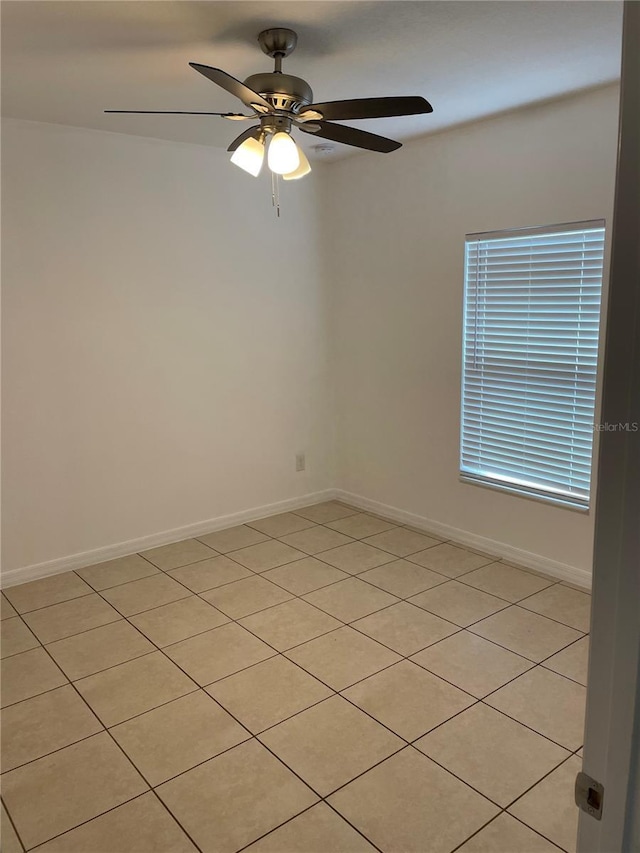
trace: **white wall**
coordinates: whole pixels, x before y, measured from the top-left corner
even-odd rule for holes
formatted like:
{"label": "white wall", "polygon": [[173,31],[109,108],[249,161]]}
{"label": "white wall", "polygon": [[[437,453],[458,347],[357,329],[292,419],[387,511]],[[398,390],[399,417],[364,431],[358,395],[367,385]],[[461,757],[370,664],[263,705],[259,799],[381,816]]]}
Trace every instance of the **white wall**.
{"label": "white wall", "polygon": [[[317,201],[313,178],[285,186],[281,220],[272,214],[268,179],[256,181],[228,164],[228,155],[215,149],[8,119],[3,122],[3,440],[4,572],[37,564],[310,493],[332,484],[330,415],[327,402],[326,315],[317,259]],[[307,472],[295,473],[295,455],[306,450]]]}
{"label": "white wall", "polygon": [[332,164],[325,190],[327,236],[332,250],[331,278],[339,485],[346,491],[580,570],[591,571],[593,516],[458,482],[458,465],[464,236],[469,233],[605,217],[610,227],[616,160],[618,89],[613,86],[572,98],[515,113],[418,140],[390,156],[370,154]]}
{"label": "white wall", "polygon": [[[444,526],[579,570],[591,570],[592,517],[457,481],[463,251],[464,233],[611,216],[616,151],[618,87],[608,88],[417,140],[390,156],[367,154],[315,167],[312,177],[285,187],[282,219],[272,214],[267,176],[257,182],[230,166],[226,154],[211,148],[14,120],[3,122],[3,572],[61,559],[334,487]],[[294,473],[294,454],[306,450],[307,472]],[[338,470],[334,467],[334,426]]]}

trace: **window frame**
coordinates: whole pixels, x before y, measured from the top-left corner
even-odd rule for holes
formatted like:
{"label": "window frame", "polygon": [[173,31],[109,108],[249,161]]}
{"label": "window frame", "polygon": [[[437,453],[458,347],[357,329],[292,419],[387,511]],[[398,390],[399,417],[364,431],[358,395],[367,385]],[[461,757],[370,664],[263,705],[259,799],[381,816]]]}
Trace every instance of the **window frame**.
{"label": "window frame", "polygon": [[[461,390],[460,397],[459,482],[478,486],[528,499],[589,514],[593,496],[594,452],[596,445],[595,418],[599,400],[597,383],[601,372],[600,358],[603,301],[606,267],[606,222],[604,218],[582,221],[558,223],[543,226],[523,227],[465,234],[464,249],[462,340]],[[545,235],[553,236],[558,234],[602,229],[602,273],[599,284],[599,313],[596,346],[596,364],[593,374],[594,385],[593,398],[593,421],[594,431],[591,442],[591,454],[587,497],[582,498],[532,482],[527,484],[518,479],[516,472],[512,477],[480,473],[464,469],[466,380],[467,370],[466,350],[469,345],[467,338],[467,323],[470,304],[467,295],[470,244],[485,241]]]}

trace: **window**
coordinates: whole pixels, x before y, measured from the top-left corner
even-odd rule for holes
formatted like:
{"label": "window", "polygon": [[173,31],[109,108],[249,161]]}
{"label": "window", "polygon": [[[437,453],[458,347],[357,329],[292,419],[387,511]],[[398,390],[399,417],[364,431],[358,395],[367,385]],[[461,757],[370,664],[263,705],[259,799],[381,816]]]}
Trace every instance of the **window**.
{"label": "window", "polygon": [[591,222],[466,236],[461,445],[461,473],[463,480],[488,485],[580,508],[589,507],[599,323],[604,249],[604,221]]}

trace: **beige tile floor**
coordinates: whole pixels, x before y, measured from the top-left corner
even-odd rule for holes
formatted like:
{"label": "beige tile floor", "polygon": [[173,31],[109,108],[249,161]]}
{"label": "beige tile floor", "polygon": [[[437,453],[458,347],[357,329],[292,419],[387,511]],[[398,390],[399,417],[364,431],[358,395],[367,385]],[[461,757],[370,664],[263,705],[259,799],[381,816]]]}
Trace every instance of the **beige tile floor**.
{"label": "beige tile floor", "polygon": [[536,853],[575,850],[577,811],[572,802],[573,779],[581,761],[590,596],[570,586],[333,501],[4,590],[2,600],[2,851],[38,850],[44,853],[231,853],[355,853],[378,850],[387,853]]}

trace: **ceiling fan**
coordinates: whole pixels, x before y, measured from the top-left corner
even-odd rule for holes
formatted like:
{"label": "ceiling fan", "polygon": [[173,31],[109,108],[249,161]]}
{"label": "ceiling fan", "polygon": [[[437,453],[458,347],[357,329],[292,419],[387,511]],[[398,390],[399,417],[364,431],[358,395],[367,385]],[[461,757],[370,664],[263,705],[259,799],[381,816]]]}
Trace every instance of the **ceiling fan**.
{"label": "ceiling fan", "polygon": [[198,72],[238,98],[251,113],[179,111],[105,110],[105,113],[219,116],[231,120],[259,120],[232,141],[228,148],[232,154],[231,161],[255,177],[260,173],[268,144],[267,161],[269,169],[286,180],[301,178],[310,172],[311,168],[304,153],[296,144],[291,135],[292,128],[325,139],[364,149],[386,153],[398,149],[402,143],[368,132],[332,122],[337,121],[422,114],[433,112],[432,107],[424,98],[417,96],[367,98],[314,103],[312,90],[305,80],[282,72],[282,62],[297,46],[297,34],[289,28],[272,28],[259,33],[258,39],[261,49],[275,61],[274,71],[251,75],[243,83],[222,70],[193,62],[188,63]]}

